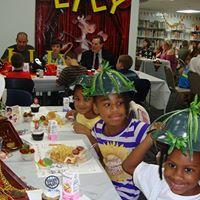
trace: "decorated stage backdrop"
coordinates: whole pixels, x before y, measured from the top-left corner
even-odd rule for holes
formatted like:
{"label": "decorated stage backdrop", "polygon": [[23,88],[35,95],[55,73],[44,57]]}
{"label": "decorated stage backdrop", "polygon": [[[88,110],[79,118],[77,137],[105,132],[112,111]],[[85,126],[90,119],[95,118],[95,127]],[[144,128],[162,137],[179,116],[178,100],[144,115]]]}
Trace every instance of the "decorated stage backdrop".
{"label": "decorated stage backdrop", "polygon": [[71,49],[72,49],[78,54],[89,48],[91,40],[93,36],[99,34],[103,36],[105,41],[106,39],[105,46],[111,50],[116,57],[121,54],[128,53],[128,44],[130,20],[131,0],[36,0],[36,21],[35,45],[39,57],[43,56],[46,52],[46,50],[50,50],[50,44],[53,39],[60,39],[64,45],[63,53]]}

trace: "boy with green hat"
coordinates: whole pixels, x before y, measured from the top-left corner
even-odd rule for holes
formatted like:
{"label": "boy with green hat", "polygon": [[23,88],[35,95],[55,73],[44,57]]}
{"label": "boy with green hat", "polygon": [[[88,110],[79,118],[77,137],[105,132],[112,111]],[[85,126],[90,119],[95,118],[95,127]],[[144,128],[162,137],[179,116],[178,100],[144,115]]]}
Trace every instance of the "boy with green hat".
{"label": "boy with green hat", "polygon": [[[191,103],[191,107],[183,110],[175,111],[160,117],[157,121],[162,120],[162,125],[160,129],[154,131],[146,137],[144,141],[133,151],[123,163],[123,167],[129,174],[133,174],[133,179],[135,184],[144,194],[148,200],[154,200],[158,199],[167,200],[200,200],[200,129],[199,124],[200,120],[199,103],[196,96],[195,101]],[[149,164],[142,162],[145,154],[153,144],[153,140],[155,140],[157,145],[161,151],[159,166]],[[162,177],[162,172],[164,175],[164,180]]]}
{"label": "boy with green hat", "polygon": [[93,143],[98,143],[99,151],[98,152],[103,159],[103,164],[107,172],[120,196],[124,200],[134,200],[138,199],[140,191],[134,186],[133,181],[131,176],[125,172],[122,168],[122,163],[126,158],[131,151],[145,138],[147,129],[148,129],[149,125],[134,118],[133,117],[132,112],[129,112],[129,104],[131,100],[130,97],[130,92],[134,92],[135,90],[133,82],[128,79],[122,74],[109,68],[108,63],[103,63],[103,67],[101,71],[95,75],[91,83],[91,88],[84,88],[84,95],[89,96],[93,96],[94,100],[94,111],[99,114],[102,119],[97,122],[92,130],[90,141]]}

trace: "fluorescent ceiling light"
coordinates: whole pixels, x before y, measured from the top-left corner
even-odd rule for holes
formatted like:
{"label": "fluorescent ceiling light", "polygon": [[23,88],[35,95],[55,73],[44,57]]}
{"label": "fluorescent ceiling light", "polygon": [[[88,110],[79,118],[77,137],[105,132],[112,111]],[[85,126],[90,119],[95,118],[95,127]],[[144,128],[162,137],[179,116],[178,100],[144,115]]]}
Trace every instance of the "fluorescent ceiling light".
{"label": "fluorescent ceiling light", "polygon": [[182,13],[200,13],[200,10],[178,10],[175,12]]}

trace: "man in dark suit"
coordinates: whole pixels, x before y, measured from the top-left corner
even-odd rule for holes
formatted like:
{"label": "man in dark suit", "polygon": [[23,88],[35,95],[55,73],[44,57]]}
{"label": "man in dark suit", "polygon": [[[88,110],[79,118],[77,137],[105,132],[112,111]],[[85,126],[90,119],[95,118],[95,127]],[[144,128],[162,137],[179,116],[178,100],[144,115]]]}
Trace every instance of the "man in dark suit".
{"label": "man in dark suit", "polygon": [[91,49],[84,52],[83,52],[81,57],[80,64],[88,69],[97,69],[100,67],[102,60],[106,60],[109,61],[110,66],[114,67],[115,68],[116,61],[112,53],[107,49],[103,47],[104,41],[103,42],[103,37],[99,35],[96,35],[92,40],[92,42]]}

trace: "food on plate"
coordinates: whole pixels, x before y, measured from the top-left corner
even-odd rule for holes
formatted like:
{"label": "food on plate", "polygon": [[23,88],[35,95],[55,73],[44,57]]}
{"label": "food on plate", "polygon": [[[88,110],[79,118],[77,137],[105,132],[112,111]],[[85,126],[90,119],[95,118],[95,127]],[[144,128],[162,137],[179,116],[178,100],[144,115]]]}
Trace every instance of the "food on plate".
{"label": "food on plate", "polygon": [[74,164],[76,163],[79,156],[81,156],[81,152],[83,151],[84,147],[80,148],[79,146],[79,150],[77,147],[72,147],[62,144],[57,144],[55,148],[54,146],[50,151],[50,158],[58,162],[63,163]]}
{"label": "food on plate", "polygon": [[46,126],[48,125],[48,121],[51,120],[56,120],[58,124],[59,126],[60,124],[60,126],[65,124],[66,121],[64,117],[63,118],[56,113],[57,112],[51,111],[52,112],[48,112],[48,113],[45,117],[43,114],[40,118],[40,122],[44,123],[42,124]]}
{"label": "food on plate", "polygon": [[48,158],[44,158],[39,160],[38,161],[37,163],[39,167],[48,167],[52,165],[53,163],[54,162],[50,159]]}
{"label": "food on plate", "polygon": [[34,149],[29,146],[31,145],[23,144],[21,149],[19,150],[21,154],[21,157],[23,160],[30,161],[34,159],[34,155],[35,151]]}
{"label": "food on plate", "polygon": [[24,112],[23,117],[25,122],[31,122],[32,118],[34,115],[33,116],[32,112]]}
{"label": "food on plate", "polygon": [[16,147],[15,142],[8,142],[6,145],[7,148],[11,149],[15,149]]}

